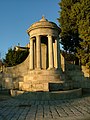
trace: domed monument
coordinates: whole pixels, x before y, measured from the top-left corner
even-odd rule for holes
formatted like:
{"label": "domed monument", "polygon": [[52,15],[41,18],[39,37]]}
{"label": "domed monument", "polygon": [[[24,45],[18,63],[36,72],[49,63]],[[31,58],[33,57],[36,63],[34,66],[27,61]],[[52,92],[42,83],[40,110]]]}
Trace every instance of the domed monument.
{"label": "domed monument", "polygon": [[64,57],[61,58],[60,49],[59,39],[60,31],[61,31],[59,27],[54,23],[49,21],[43,16],[41,20],[31,25],[27,31],[27,32],[30,37],[30,45],[29,54],[26,60],[20,64],[12,67],[7,67],[3,75],[3,80],[5,88],[11,89],[11,95],[13,96],[21,94],[25,92],[25,93],[29,93],[29,98],[39,100],[37,99],[46,100],[50,100],[68,98],[72,98],[80,96],[82,93],[82,89],[77,89],[81,86],[77,87],[77,80],[75,83],[73,79],[71,78],[75,79],[76,76],[75,74],[75,77],[71,76],[70,77],[70,72],[72,76],[72,72],[70,71],[66,71],[65,68]]}
{"label": "domed monument", "polygon": [[59,55],[60,55],[59,48],[59,39],[60,29],[55,23],[51,22],[50,22],[43,17],[42,18],[39,22],[37,22],[30,26],[30,27],[27,31],[30,37],[30,70],[38,68],[36,69],[46,69],[59,68],[60,62],[60,60]]}
{"label": "domed monument", "polygon": [[30,37],[30,46],[29,63],[29,69],[28,74],[24,76],[24,81],[20,83],[22,87],[22,90],[29,91],[49,91],[51,89],[57,89],[53,87],[52,87],[51,83],[61,83],[60,78],[60,52],[59,39],[60,29],[55,23],[51,22],[50,22],[43,16],[41,20],[31,25],[27,32]]}

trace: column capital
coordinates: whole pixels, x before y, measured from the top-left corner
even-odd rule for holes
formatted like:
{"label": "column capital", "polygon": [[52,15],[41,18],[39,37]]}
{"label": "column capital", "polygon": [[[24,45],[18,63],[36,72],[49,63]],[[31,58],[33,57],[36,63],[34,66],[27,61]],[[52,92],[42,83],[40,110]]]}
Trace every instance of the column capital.
{"label": "column capital", "polygon": [[53,36],[51,35],[47,35],[48,38]]}
{"label": "column capital", "polygon": [[41,36],[40,35],[36,35],[36,41],[38,38],[39,40]]}
{"label": "column capital", "polygon": [[35,40],[35,37],[30,37],[30,40]]}

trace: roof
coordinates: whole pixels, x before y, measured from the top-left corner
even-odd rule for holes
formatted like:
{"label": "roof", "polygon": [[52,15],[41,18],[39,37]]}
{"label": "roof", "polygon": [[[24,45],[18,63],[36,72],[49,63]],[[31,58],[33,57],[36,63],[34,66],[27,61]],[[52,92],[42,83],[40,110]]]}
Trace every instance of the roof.
{"label": "roof", "polygon": [[27,31],[28,34],[31,30],[33,30],[39,28],[47,28],[58,29],[56,30],[60,31],[60,29],[54,22],[48,21],[43,15],[42,18],[38,21],[31,25]]}

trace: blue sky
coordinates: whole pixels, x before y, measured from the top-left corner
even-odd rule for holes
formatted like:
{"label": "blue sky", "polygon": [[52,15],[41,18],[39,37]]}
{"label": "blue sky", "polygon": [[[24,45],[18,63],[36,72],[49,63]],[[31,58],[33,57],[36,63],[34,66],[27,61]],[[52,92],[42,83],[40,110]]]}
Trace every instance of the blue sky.
{"label": "blue sky", "polygon": [[32,24],[35,22],[39,21],[43,15],[46,16],[44,17],[50,21],[55,22],[58,26],[59,24],[57,18],[59,17],[59,13],[58,12],[60,9],[58,3],[61,1],[59,0],[0,0],[0,58],[3,58],[7,52],[9,48],[13,47],[19,43],[21,46],[25,46],[29,41],[29,37],[26,31],[30,26]]}

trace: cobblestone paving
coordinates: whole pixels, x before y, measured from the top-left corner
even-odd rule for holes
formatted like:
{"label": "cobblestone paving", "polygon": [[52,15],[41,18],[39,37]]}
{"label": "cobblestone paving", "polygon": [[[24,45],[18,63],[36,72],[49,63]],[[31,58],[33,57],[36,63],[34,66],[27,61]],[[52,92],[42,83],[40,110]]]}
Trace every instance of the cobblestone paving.
{"label": "cobblestone paving", "polygon": [[6,101],[0,101],[0,120],[90,120],[90,97],[88,96],[86,97],[79,98],[75,99],[67,100],[62,100],[46,101],[41,101],[29,100],[29,98],[25,99],[13,98]]}

